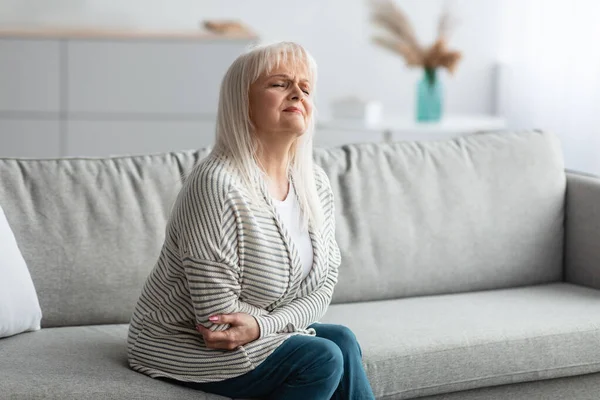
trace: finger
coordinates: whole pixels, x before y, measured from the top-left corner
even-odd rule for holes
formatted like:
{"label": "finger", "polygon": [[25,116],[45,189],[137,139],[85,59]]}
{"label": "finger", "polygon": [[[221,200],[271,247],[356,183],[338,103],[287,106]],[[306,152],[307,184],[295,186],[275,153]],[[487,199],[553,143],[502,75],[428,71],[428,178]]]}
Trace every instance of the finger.
{"label": "finger", "polygon": [[209,348],[214,349],[229,350],[233,350],[237,348],[238,344],[234,342],[230,341],[217,341],[215,342],[207,342],[206,345]]}
{"label": "finger", "polygon": [[203,335],[203,339],[207,347],[211,348],[228,349],[236,348],[240,344],[234,339],[232,335],[228,334],[227,331],[221,332],[214,332],[208,331],[208,333]]}
{"label": "finger", "polygon": [[238,322],[238,317],[237,313],[233,313],[231,314],[222,314],[209,317],[209,321],[220,324],[233,324]]}
{"label": "finger", "polygon": [[211,329],[211,327],[215,326],[215,324],[211,322],[204,322],[200,323],[196,323],[196,325],[195,326],[197,330],[201,332],[205,332]]}
{"label": "finger", "polygon": [[212,315],[214,316],[209,316],[208,320],[214,323],[218,323],[219,321],[219,317],[221,316],[217,315]]}
{"label": "finger", "polygon": [[206,330],[203,334],[206,340],[213,342],[231,341],[230,340],[230,336],[228,332],[226,331],[214,331]]}

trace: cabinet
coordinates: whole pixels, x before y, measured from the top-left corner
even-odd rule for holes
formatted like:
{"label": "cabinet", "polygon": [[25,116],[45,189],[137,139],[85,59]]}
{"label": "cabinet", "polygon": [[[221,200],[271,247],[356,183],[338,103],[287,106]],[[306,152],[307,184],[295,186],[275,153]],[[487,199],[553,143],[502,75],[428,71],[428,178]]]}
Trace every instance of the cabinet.
{"label": "cabinet", "polygon": [[168,151],[204,147],[213,143],[219,88],[223,74],[234,59],[257,39],[253,36],[219,36],[194,32],[187,33],[113,32],[0,31],[0,153],[0,157],[32,157],[97,156]]}
{"label": "cabinet", "polygon": [[60,156],[62,143],[60,134],[61,128],[61,123],[57,118],[53,119],[50,118],[37,120],[31,120],[0,118],[0,157],[26,157],[37,158],[56,157]]}
{"label": "cabinet", "polygon": [[315,145],[326,146],[334,146],[343,142],[353,143],[362,142],[382,142],[411,141],[415,140],[422,141],[441,140],[480,132],[506,129],[506,122],[503,118],[487,115],[447,115],[440,122],[430,123],[418,123],[411,117],[384,118],[379,124],[365,125],[359,121],[345,120],[320,120],[317,125],[318,131],[315,140]]}

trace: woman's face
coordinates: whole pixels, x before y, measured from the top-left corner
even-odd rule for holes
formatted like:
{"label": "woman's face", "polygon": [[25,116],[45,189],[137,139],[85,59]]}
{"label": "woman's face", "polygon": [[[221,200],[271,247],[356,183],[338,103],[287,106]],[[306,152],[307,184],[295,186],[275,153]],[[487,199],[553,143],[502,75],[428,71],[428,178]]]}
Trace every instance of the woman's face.
{"label": "woman's face", "polygon": [[312,108],[311,83],[306,73],[298,69],[293,69],[285,66],[281,66],[260,77],[251,85],[249,93],[250,113],[251,119],[256,129],[256,133],[262,140],[269,140],[294,139],[305,132],[312,117]]}

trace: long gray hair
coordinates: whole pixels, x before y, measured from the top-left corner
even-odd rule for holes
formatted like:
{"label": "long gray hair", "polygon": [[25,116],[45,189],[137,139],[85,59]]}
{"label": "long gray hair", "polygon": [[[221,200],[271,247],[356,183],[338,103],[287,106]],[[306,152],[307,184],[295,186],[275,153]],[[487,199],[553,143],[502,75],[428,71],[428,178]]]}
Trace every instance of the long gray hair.
{"label": "long gray hair", "polygon": [[[238,57],[228,69],[222,81],[218,106],[215,146],[212,153],[226,154],[231,157],[251,195],[256,199],[261,198],[255,183],[257,178],[266,179],[266,175],[258,164],[256,156],[260,145],[253,135],[254,129],[250,116],[249,101],[250,86],[261,76],[268,73],[281,65],[285,65],[300,68],[307,72],[311,81],[311,96],[314,96],[317,73],[316,63],[313,58],[301,45],[291,42],[280,42],[272,44],[256,45]],[[309,118],[308,128],[295,142],[290,148],[288,171],[292,177],[302,212],[302,225],[306,227],[310,224],[318,228],[323,222],[323,211],[319,200],[314,176],[313,153],[313,145],[315,110],[313,105],[313,111]]]}

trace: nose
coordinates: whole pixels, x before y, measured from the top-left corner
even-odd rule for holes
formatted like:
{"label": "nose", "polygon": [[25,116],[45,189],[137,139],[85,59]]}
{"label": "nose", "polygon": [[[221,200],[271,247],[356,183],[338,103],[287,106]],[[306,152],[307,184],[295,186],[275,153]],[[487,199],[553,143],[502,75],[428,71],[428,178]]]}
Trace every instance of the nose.
{"label": "nose", "polygon": [[296,84],[294,84],[290,93],[290,99],[293,100],[297,100],[302,101],[304,97],[304,93],[300,87]]}

